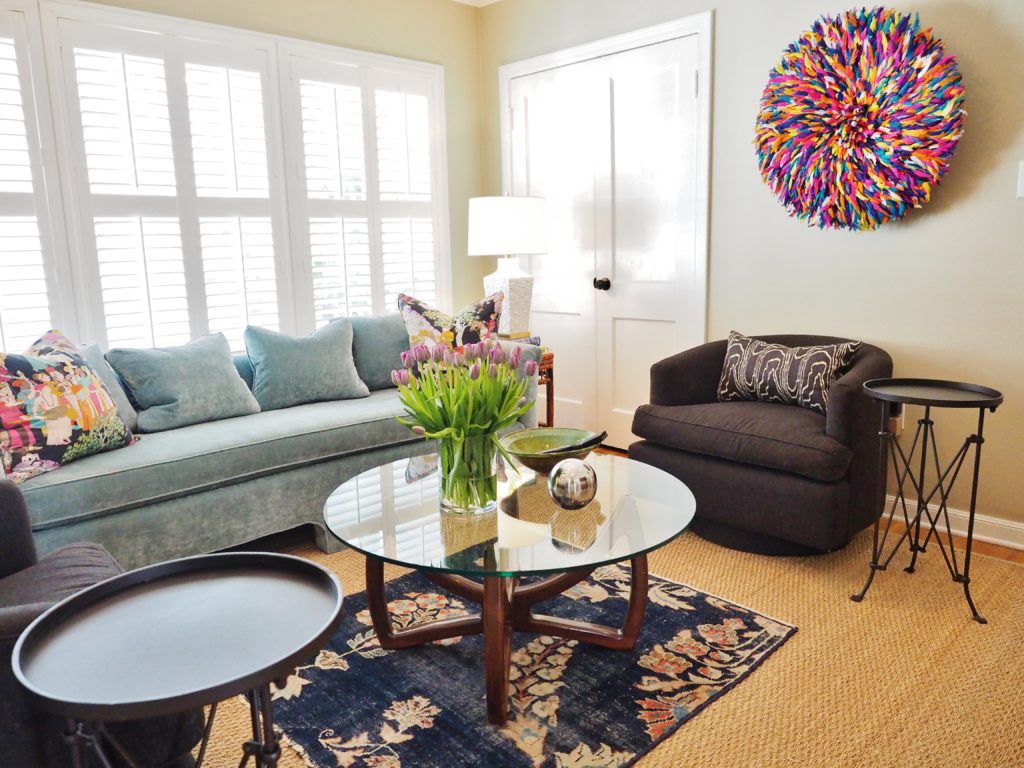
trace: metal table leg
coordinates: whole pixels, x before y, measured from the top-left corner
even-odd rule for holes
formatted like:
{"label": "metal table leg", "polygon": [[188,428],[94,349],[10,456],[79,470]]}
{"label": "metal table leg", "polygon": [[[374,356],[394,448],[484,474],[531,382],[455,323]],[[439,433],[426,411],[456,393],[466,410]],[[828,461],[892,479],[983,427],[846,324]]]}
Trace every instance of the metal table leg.
{"label": "metal table leg", "polygon": [[[881,517],[875,522],[869,575],[861,591],[850,598],[860,603],[871,585],[877,571],[885,570],[905,540],[909,542],[911,557],[909,565],[903,570],[914,574],[919,553],[924,552],[934,536],[953,581],[963,585],[965,597],[975,621],[984,625],[988,621],[978,612],[970,592],[970,568],[981,452],[983,442],[984,408],[979,408],[978,432],[968,436],[950,462],[942,469],[939,460],[930,406],[925,406],[924,416],[919,420],[910,452],[904,453],[895,434],[888,426],[887,404],[883,402],[880,439],[884,441],[897,479],[897,493],[889,511],[884,530],[880,538]],[[972,444],[975,448],[972,485],[966,546],[962,572],[958,562],[949,520],[948,499]],[[902,509],[905,529],[886,556],[885,547],[897,509]],[[912,518],[908,513],[904,487],[908,480],[917,494],[916,510]],[[929,459],[934,469],[934,486],[927,492],[925,483]],[[915,476],[912,463],[918,450],[918,468]],[[933,515],[931,502],[938,495],[938,506]],[[940,522],[944,525],[946,541],[940,529]],[[922,526],[926,528],[922,543]]]}

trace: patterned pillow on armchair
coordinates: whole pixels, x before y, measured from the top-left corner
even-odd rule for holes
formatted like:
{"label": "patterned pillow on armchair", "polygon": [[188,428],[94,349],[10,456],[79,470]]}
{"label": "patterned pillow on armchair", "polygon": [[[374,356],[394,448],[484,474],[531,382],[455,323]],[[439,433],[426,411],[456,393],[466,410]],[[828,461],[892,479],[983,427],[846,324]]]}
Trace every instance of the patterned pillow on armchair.
{"label": "patterned pillow on armchair", "polygon": [[859,341],[825,345],[790,347],[757,339],[732,331],[729,336],[717,394],[719,401],[742,400],[754,400],[795,405],[825,414],[827,410],[829,389],[850,362],[860,345]]}
{"label": "patterned pillow on armchair", "polygon": [[406,294],[400,294],[398,300],[399,308],[410,339],[410,346],[424,344],[429,347],[440,345],[452,348],[458,348],[471,343],[476,343],[496,335],[504,297],[503,292],[498,292],[462,309],[453,317]]}

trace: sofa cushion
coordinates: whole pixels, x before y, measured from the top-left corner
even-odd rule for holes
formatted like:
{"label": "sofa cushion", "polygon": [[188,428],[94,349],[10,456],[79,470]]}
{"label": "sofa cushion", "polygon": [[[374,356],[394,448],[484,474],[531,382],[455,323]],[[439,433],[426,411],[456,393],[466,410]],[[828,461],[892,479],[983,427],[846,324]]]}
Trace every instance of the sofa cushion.
{"label": "sofa cushion", "polygon": [[409,337],[403,319],[399,313],[380,316],[354,317],[349,318],[353,329],[353,342],[352,346],[355,363],[359,376],[371,391],[393,387],[390,376],[392,370],[402,366],[400,356],[401,352],[410,349]]}
{"label": "sofa cushion", "polygon": [[235,368],[227,339],[221,332],[199,337],[181,346],[150,349],[114,348],[105,357],[127,386],[138,408],[139,432],[159,432],[193,424],[255,413],[259,411],[259,405]]}
{"label": "sofa cushion", "polygon": [[401,412],[397,389],[378,391],[363,399],[319,402],[288,409],[269,411],[226,420],[196,424],[170,431],[152,434],[127,449],[97,456],[27,482],[22,488],[36,530],[54,527],[70,519],[108,514],[208,490],[386,445],[420,439],[393,418]]}
{"label": "sofa cushion", "polygon": [[314,402],[366,397],[370,392],[357,373],[352,354],[352,326],[346,318],[338,318],[306,337],[294,337],[268,329],[248,325],[244,332],[245,346],[254,371],[252,391],[263,411],[279,409]]}
{"label": "sofa cushion", "polygon": [[17,483],[91,454],[123,447],[133,441],[132,433],[118,413],[115,404],[100,375],[88,364],[75,344],[56,331],[48,331],[23,354],[0,354],[0,454],[3,473]]}
{"label": "sofa cushion", "polygon": [[825,416],[807,409],[788,405],[754,402],[726,402],[722,403],[676,406],[642,405],[634,414],[633,431],[637,436],[668,447],[772,469],[782,470],[824,482],[834,482],[846,476],[852,457],[850,450],[825,434]]}
{"label": "sofa cushion", "polygon": [[718,389],[718,401],[743,400],[755,400],[796,405],[825,414],[827,410],[829,389],[851,360],[861,342],[856,341],[836,344],[792,347],[748,337],[732,330],[729,337]]}

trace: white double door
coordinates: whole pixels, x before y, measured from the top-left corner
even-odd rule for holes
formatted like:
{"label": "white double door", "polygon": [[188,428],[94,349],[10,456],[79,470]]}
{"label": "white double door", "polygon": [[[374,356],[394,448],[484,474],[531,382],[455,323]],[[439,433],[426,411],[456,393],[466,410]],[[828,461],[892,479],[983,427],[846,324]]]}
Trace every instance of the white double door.
{"label": "white double door", "polygon": [[608,431],[607,443],[624,449],[633,439],[630,427],[635,408],[649,400],[649,370],[652,363],[705,340],[707,100],[700,96],[698,75],[704,39],[695,31],[660,41],[637,46],[635,34],[624,41],[624,50],[613,40],[553,55],[523,62],[502,68],[504,187],[510,194],[543,196],[547,200],[548,254],[526,258],[523,266],[535,279],[530,330],[555,352],[556,424]]}

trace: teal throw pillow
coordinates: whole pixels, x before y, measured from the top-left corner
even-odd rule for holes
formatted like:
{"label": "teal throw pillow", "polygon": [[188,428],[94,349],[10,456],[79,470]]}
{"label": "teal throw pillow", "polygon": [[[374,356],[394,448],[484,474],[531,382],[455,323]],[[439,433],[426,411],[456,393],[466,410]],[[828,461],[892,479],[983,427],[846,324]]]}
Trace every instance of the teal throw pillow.
{"label": "teal throw pillow", "polygon": [[378,316],[349,318],[353,329],[353,354],[358,375],[371,391],[395,387],[391,379],[391,371],[402,366],[401,352],[409,349],[409,337],[402,316],[396,312],[388,315]]}
{"label": "teal throw pillow", "polygon": [[198,423],[257,413],[261,408],[233,365],[229,343],[223,334],[217,333],[197,338],[182,346],[150,349],[111,349],[105,357],[128,388],[138,408],[139,432],[158,432]]}
{"label": "teal throw pillow", "polygon": [[369,396],[369,390],[357,373],[352,350],[353,328],[346,318],[339,318],[306,337],[292,337],[272,330],[251,326],[247,327],[244,333],[246,347],[253,370],[253,393],[263,410],[274,410],[311,402],[357,398]]}

